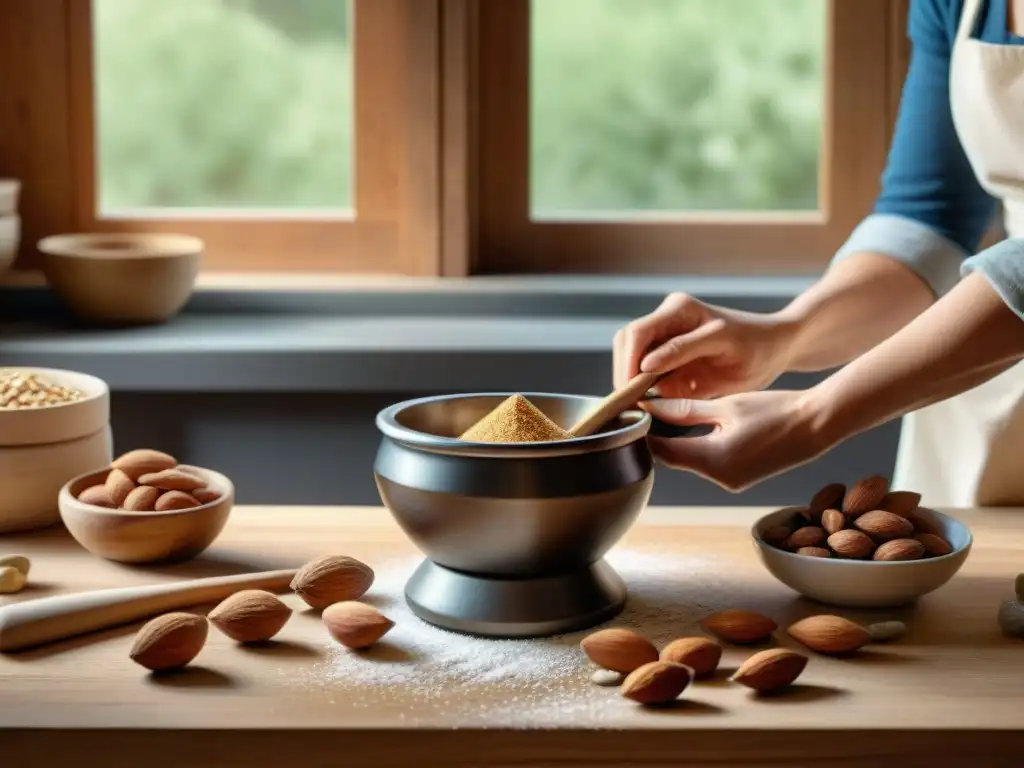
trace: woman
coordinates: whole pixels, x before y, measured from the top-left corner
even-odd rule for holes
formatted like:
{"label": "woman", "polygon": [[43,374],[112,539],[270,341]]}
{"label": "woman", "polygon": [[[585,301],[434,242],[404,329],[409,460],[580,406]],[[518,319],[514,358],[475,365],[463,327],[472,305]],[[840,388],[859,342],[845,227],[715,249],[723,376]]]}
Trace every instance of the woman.
{"label": "woman", "polygon": [[[676,424],[714,424],[708,436],[650,440],[662,463],[693,471],[735,492],[819,456],[847,438],[904,414],[894,485],[919,491],[932,506],[1024,505],[1024,366],[1016,365],[1024,356],[1024,36],[1024,0],[912,0],[909,18],[912,57],[882,189],[873,213],[855,230],[820,281],[778,313],[759,315],[705,305],[685,295],[670,296],[656,311],[622,329],[615,339],[615,378],[619,385],[641,371],[669,372],[658,386],[664,398],[645,405],[658,418]],[[828,369],[847,364],[809,391],[761,391],[784,372]],[[1009,238],[973,256],[1000,201]]]}

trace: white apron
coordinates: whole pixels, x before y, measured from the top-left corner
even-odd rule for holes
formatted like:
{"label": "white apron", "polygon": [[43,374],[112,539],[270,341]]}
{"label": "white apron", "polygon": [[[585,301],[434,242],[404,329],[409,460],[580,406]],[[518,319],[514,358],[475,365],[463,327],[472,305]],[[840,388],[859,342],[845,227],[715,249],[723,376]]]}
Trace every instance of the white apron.
{"label": "white apron", "polygon": [[[921,492],[924,504],[933,507],[1024,506],[1024,364],[1018,364],[998,376],[965,393],[904,416],[897,457],[894,487]],[[1003,202],[1004,224],[1008,237],[1024,237],[1024,46],[990,44],[973,39],[983,0],[966,0],[952,54],[950,69],[950,96],[954,122],[963,148],[982,187]]]}

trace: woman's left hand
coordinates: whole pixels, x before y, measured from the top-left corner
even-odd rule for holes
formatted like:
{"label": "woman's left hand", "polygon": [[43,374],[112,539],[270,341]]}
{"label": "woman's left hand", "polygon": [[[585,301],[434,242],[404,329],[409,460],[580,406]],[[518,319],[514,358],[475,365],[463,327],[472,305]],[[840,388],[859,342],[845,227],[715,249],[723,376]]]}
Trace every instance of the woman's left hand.
{"label": "woman's left hand", "polygon": [[662,421],[680,426],[713,425],[714,430],[705,436],[672,438],[648,437],[655,459],[670,467],[691,471],[733,492],[739,492],[765,479],[817,458],[832,447],[816,427],[816,409],[810,392],[772,390],[740,394],[709,401],[678,399],[649,400],[643,403],[643,408]]}

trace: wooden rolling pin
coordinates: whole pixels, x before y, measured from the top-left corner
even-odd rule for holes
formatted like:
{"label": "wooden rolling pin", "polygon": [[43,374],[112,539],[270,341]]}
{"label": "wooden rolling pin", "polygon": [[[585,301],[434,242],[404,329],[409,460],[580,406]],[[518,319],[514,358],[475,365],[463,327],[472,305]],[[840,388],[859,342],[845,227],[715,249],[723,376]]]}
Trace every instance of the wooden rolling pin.
{"label": "wooden rolling pin", "polygon": [[650,373],[640,373],[621,388],[613,392],[607,396],[573,426],[569,431],[574,437],[585,437],[593,434],[623,412],[636,406],[644,397],[647,391],[660,379],[662,374]]}
{"label": "wooden rolling pin", "polygon": [[256,573],[223,576],[152,585],[117,588],[42,598],[0,607],[0,653],[18,651],[56,641],[133,622],[166,612],[216,602],[244,589],[261,589],[269,591],[282,591],[288,588],[297,570],[279,570]]}

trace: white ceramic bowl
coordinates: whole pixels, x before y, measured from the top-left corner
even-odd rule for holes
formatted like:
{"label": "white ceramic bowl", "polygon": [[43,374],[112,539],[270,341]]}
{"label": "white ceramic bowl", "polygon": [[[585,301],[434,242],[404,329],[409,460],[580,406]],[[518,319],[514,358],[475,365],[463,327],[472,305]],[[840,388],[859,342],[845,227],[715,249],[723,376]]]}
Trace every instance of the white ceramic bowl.
{"label": "white ceramic bowl", "polygon": [[184,235],[144,233],[57,235],[39,241],[43,270],[49,285],[79,318],[103,324],[144,324],[164,322],[179,313],[191,295],[199,271],[204,245],[198,238]]}
{"label": "white ceramic bowl", "polygon": [[17,255],[20,242],[21,221],[19,215],[0,213],[0,276],[13,264]]}
{"label": "white ceramic bowl", "polygon": [[30,530],[55,524],[60,521],[57,497],[61,487],[70,479],[88,470],[111,462],[113,446],[109,420],[109,389],[104,381],[92,376],[69,371],[35,368],[1,367],[5,371],[13,370],[35,373],[52,382],[75,388],[84,393],[83,399],[70,403],[38,409],[0,409],[0,533]]}
{"label": "white ceramic bowl", "polygon": [[12,215],[18,213],[18,208],[21,186],[20,181],[13,179],[0,179],[0,216]]}
{"label": "white ceramic bowl", "polygon": [[761,535],[771,527],[788,523],[793,516],[793,508],[777,510],[763,517],[753,525],[752,535],[756,550],[768,571],[781,582],[805,597],[831,605],[855,608],[889,608],[908,604],[942,586],[954,576],[968,557],[972,544],[972,536],[967,526],[949,515],[927,510],[941,530],[944,537],[953,547],[953,552],[947,555],[913,561],[883,562],[811,557],[788,552],[765,542]]}

